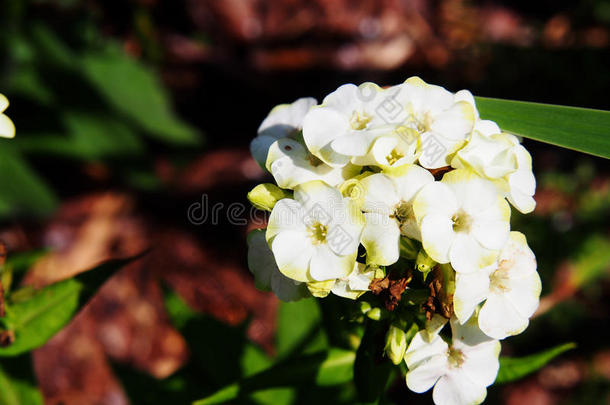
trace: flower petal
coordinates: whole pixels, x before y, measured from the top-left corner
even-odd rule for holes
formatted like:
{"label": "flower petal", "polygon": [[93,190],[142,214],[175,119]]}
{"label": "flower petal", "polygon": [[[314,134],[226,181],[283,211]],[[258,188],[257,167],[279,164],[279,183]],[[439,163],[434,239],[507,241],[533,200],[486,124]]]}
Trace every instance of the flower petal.
{"label": "flower petal", "polygon": [[286,198],[277,202],[274,207],[269,218],[266,234],[267,241],[270,242],[272,238],[281,232],[288,231],[297,231],[303,233],[307,232],[303,218],[303,208],[299,202],[288,198]]}
{"label": "flower petal", "polygon": [[476,383],[486,387],[492,384],[496,379],[499,368],[499,354],[501,350],[501,345],[499,341],[495,340],[491,340],[464,350],[465,358],[462,368],[469,378]]}
{"label": "flower petal", "polygon": [[425,216],[421,223],[421,234],[423,246],[426,252],[431,258],[440,263],[448,263],[450,260],[449,253],[452,248],[456,234],[453,230],[453,224],[450,218],[440,215],[433,214]]}
{"label": "flower petal", "polygon": [[432,214],[444,216],[450,219],[459,207],[457,199],[454,193],[447,185],[440,182],[434,182],[428,184],[421,189],[414,199],[413,204],[414,215],[419,223],[426,216]]}
{"label": "flower petal", "polygon": [[365,248],[367,253],[367,263],[371,263],[381,265],[390,265],[396,262],[399,257],[399,249],[400,231],[397,222],[384,214],[374,213],[365,213],[365,224],[361,239],[362,244]]}
{"label": "flower petal", "polygon": [[[352,255],[340,256],[334,253],[327,244],[322,244],[314,246],[315,251],[311,257],[310,266],[309,268],[311,277],[317,281],[322,281],[346,277],[351,273],[354,265],[356,253],[352,254]],[[301,245],[295,244],[291,248],[295,251],[295,247]]]}
{"label": "flower petal", "polygon": [[293,132],[300,129],[302,125],[303,119],[311,107],[315,106],[317,102],[314,98],[306,97],[297,100],[291,104],[282,104],[273,108],[258,128],[258,132],[259,136],[267,136],[278,139],[288,136]]}
{"label": "flower petal", "polygon": [[472,381],[464,372],[458,369],[440,378],[436,384],[433,391],[433,400],[436,405],[474,405],[482,403],[486,397],[486,387]]}
{"label": "flower petal", "polygon": [[422,393],[427,391],[434,386],[437,382],[444,374],[448,368],[447,359],[444,354],[438,354],[418,363],[416,367],[408,371],[406,377],[406,383],[408,388],[412,391],[418,393]]}
{"label": "flower petal", "polygon": [[0,114],[0,137],[9,138],[13,138],[15,135],[15,127],[13,123],[10,118],[3,114]]}
{"label": "flower petal", "polygon": [[399,167],[385,169],[384,173],[394,182],[399,199],[406,202],[412,201],[417,193],[426,185],[434,182],[434,177],[429,171],[417,165],[410,164],[406,164]]}
{"label": "flower petal", "polygon": [[[271,247],[278,267],[281,273],[294,280],[303,282],[314,281],[309,272],[310,260],[317,254],[309,239],[305,233],[293,231],[285,231],[276,235],[271,242]],[[295,249],[296,245],[300,249]]]}
{"label": "flower petal", "polygon": [[357,187],[362,191],[364,198],[364,202],[361,208],[366,212],[372,212],[381,213],[387,215],[392,215],[394,206],[399,203],[399,201],[394,184],[390,178],[381,173],[377,173],[364,178],[360,182]]}
{"label": "flower petal", "polygon": [[503,294],[491,293],[490,294],[480,311],[478,320],[479,326],[484,333],[489,336],[496,339],[503,339],[508,336],[512,336],[520,333],[527,328],[529,321],[527,317],[520,315],[508,297]]}
{"label": "flower petal", "polygon": [[528,318],[532,316],[538,307],[541,290],[541,281],[537,272],[535,272],[524,278],[513,278],[509,281],[510,289],[507,295],[516,311],[522,316]]}
{"label": "flower petal", "polygon": [[472,273],[480,270],[494,263],[500,251],[487,249],[480,245],[472,236],[465,233],[457,233],[450,249],[449,256],[451,264],[457,273]]}
{"label": "flower petal", "polygon": [[489,292],[489,275],[484,269],[470,274],[456,273],[456,284],[453,303],[455,315],[462,324],[470,318],[478,304],[485,300]]}

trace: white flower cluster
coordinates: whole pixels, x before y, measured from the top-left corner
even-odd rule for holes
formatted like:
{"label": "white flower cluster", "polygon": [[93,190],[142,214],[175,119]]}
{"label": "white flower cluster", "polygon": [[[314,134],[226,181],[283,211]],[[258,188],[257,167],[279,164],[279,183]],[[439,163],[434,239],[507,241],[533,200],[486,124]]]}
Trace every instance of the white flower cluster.
{"label": "white flower cluster", "polygon": [[[295,300],[311,294],[321,298],[331,293],[355,300],[367,291],[373,279],[383,278],[389,266],[398,266],[404,242],[419,247],[430,268],[441,266],[450,270],[453,288],[445,293],[452,297],[450,320],[436,313],[408,342],[406,330],[392,326],[391,343],[386,346],[390,359],[407,362],[407,387],[418,393],[434,388],[433,397],[436,404],[478,404],[484,400],[487,386],[494,382],[498,370],[499,340],[523,332],[537,307],[541,286],[535,258],[522,233],[510,231],[510,204],[523,214],[533,211],[535,186],[530,155],[515,136],[502,132],[494,122],[480,119],[473,96],[466,90],[453,93],[413,76],[402,84],[384,89],[372,83],[342,85],[319,104],[312,98],[302,98],[291,104],[276,106],[262,123],[250,149],[254,157],[273,177],[277,185],[260,185],[248,195],[253,204],[271,210],[267,231],[256,231],[249,236],[249,265],[260,287],[270,289],[283,300]],[[450,322],[450,335],[442,328]]]}

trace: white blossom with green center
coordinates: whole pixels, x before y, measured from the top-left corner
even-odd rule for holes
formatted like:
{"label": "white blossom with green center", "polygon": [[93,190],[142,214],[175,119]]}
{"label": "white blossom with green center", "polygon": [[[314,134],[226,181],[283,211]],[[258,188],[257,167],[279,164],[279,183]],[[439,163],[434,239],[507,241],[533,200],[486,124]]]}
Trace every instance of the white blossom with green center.
{"label": "white blossom with green center", "polygon": [[311,109],[304,119],[303,124],[303,136],[308,149],[316,156],[326,163],[334,167],[344,166],[354,159],[368,154],[375,140],[381,136],[391,134],[395,129],[395,124],[386,120],[378,113],[380,104],[384,99],[385,91],[373,83],[364,83],[358,87],[352,84],[342,85],[335,91],[326,96],[321,105]]}
{"label": "white blossom with green center", "polygon": [[407,387],[415,392],[422,393],[434,387],[433,394],[433,399],[436,405],[465,405],[480,404],[486,398],[486,387],[494,383],[499,367],[500,342],[483,334],[477,326],[477,317],[473,317],[462,326],[456,318],[451,319],[452,338],[449,345],[438,333],[432,335],[424,330],[417,333],[411,342],[405,354],[404,358],[409,370],[406,377]]}
{"label": "white blossom with green center", "polygon": [[518,138],[510,134],[502,133],[500,129],[495,123],[488,121],[478,121],[472,136],[464,147],[456,153],[451,162],[453,168],[468,168],[474,171],[479,175],[494,181],[501,193],[505,195],[509,202],[522,213],[528,213],[534,210],[536,204],[533,198],[536,186],[535,178],[532,172],[531,157],[527,151],[520,143]]}
{"label": "white blossom with green center", "polygon": [[406,109],[408,120],[403,124],[416,131],[420,138],[420,165],[427,168],[437,168],[445,166],[450,163],[449,157],[464,144],[474,127],[476,118],[475,108],[471,103],[463,99],[464,93],[471,94],[465,90],[454,94],[439,86],[431,85],[426,83],[418,77],[411,77],[401,84],[386,91],[394,92],[396,101]]}
{"label": "white blossom with green center", "polygon": [[362,243],[367,252],[367,262],[382,265],[391,265],[399,259],[399,246],[401,233],[408,237],[418,239],[419,235],[418,228],[411,206],[414,198],[418,191],[427,184],[434,182],[434,178],[427,170],[415,165],[405,165],[398,168],[371,175],[362,179],[356,189],[362,193],[362,208],[366,221],[362,237]]}
{"label": "white blossom with green center", "polygon": [[479,326],[484,333],[496,339],[501,339],[524,332],[529,323],[529,319],[538,307],[541,285],[540,278],[536,270],[536,260],[534,254],[528,246],[525,237],[522,233],[513,231],[501,252],[496,263],[480,272],[464,275],[458,274],[456,278],[456,288],[454,296],[454,306],[456,315],[462,322],[466,320],[479,304],[483,302],[479,315]]}
{"label": "white blossom with green center", "polygon": [[421,230],[423,247],[430,257],[440,263],[450,263],[457,273],[473,273],[492,264],[507,240],[510,228],[510,207],[498,192],[493,183],[478,176],[475,172],[463,168],[446,173],[441,181],[428,184],[418,193],[413,203],[414,213]]}
{"label": "white blossom with green center", "polygon": [[301,282],[307,282],[331,280],[348,276],[353,270],[364,221],[363,216],[352,200],[344,198],[338,190],[321,181],[312,181],[297,186],[294,191],[294,199],[285,198],[277,202],[270,215],[266,237],[279,269],[285,276]]}

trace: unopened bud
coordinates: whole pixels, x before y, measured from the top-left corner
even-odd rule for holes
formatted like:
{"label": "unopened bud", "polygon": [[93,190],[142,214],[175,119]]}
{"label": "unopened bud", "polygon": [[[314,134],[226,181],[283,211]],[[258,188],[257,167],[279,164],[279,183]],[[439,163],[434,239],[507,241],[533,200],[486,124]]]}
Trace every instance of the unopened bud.
{"label": "unopened bud", "polygon": [[372,320],[378,321],[380,320],[382,315],[381,310],[380,308],[376,307],[374,308],[373,308],[369,311],[366,314],[368,318]]}
{"label": "unopened bud", "polygon": [[391,325],[386,336],[385,352],[387,356],[392,362],[393,364],[397,365],[403,360],[407,347],[407,339],[405,331],[398,327],[393,325]]}
{"label": "unopened bud", "polygon": [[372,308],[369,302],[363,301],[361,301],[360,304],[360,309],[362,313],[363,314],[367,314]]}
{"label": "unopened bud", "polygon": [[247,195],[247,197],[254,207],[260,210],[271,211],[276,203],[281,199],[286,198],[291,196],[289,192],[282,189],[275,185],[268,183],[260,184],[253,188]]}
{"label": "unopened bud", "polygon": [[417,255],[416,262],[416,269],[422,273],[423,273],[424,281],[429,273],[436,265],[438,263],[428,256],[424,249],[421,249]]}

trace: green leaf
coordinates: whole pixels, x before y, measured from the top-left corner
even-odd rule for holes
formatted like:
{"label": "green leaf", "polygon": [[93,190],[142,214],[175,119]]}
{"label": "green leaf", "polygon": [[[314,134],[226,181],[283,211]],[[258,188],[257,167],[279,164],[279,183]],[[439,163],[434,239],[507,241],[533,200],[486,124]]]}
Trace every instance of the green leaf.
{"label": "green leaf", "polygon": [[109,115],[101,113],[67,111],[62,113],[62,118],[66,128],[67,136],[63,134],[33,134],[15,139],[15,144],[23,153],[30,154],[50,155],[78,160],[94,160],[108,157],[129,156],[137,155],[143,151],[143,145],[141,141],[129,125]]}
{"label": "green leaf", "polygon": [[385,340],[388,327],[387,323],[375,321],[369,321],[360,345],[358,349],[354,367],[354,378],[360,401],[367,403],[376,401],[380,398],[384,391],[393,369],[393,365],[384,355]]}
{"label": "green leaf", "polygon": [[[293,302],[281,302],[278,313],[277,342],[276,348],[279,357],[285,357],[296,352],[302,353],[300,349],[304,349],[306,345],[309,350],[320,350],[325,348],[325,342],[319,340],[318,336],[321,320],[321,314],[316,298],[309,298]],[[313,339],[315,344],[311,345]]]}
{"label": "green leaf", "polygon": [[221,404],[255,392],[271,388],[290,386],[302,384],[314,384],[320,386],[330,386],[342,384],[352,380],[355,355],[353,351],[338,349],[330,349],[329,351],[312,354],[280,363],[266,370],[227,386],[207,397],[192,403],[198,405]]}
{"label": "green leaf", "polygon": [[5,405],[43,405],[43,399],[41,394],[37,388],[29,381],[19,378],[12,378],[0,365],[0,404]]}
{"label": "green leaf", "polygon": [[476,97],[476,102],[481,118],[495,121],[504,131],[525,137],[605,158],[610,158],[610,111],[517,101],[480,97]]}
{"label": "green leaf", "polygon": [[197,132],[178,118],[171,109],[167,93],[155,74],[149,69],[127,55],[117,47],[108,47],[107,51],[84,54],[81,61],[84,75],[114,109],[126,116],[152,136],[160,140],[181,145],[193,145],[198,143],[199,137]]}
{"label": "green leaf", "polygon": [[500,368],[495,383],[498,384],[511,382],[519,379],[540,369],[553,359],[563,353],[576,347],[576,343],[566,343],[544,351],[531,355],[517,358],[513,357],[500,357]]}
{"label": "green leaf", "polygon": [[26,213],[37,216],[46,216],[53,212],[57,204],[57,200],[51,189],[43,182],[18,153],[12,149],[0,143],[0,217],[18,213]]}
{"label": "green leaf", "polygon": [[[252,344],[247,344],[241,357],[242,371],[243,376],[248,377],[263,371],[272,365],[272,359],[257,346]],[[252,393],[251,398],[259,404],[270,405],[287,405],[293,403],[295,392],[294,388],[272,388]]]}
{"label": "green leaf", "polygon": [[84,306],[106,280],[124,266],[140,256],[131,258],[111,260],[104,263],[71,279],[65,280],[34,291],[24,300],[12,303],[10,294],[6,304],[6,317],[0,319],[6,329],[13,331],[15,338],[14,342],[10,345],[0,348],[0,356],[15,356],[34,349],[43,345],[69,322],[77,311]]}

